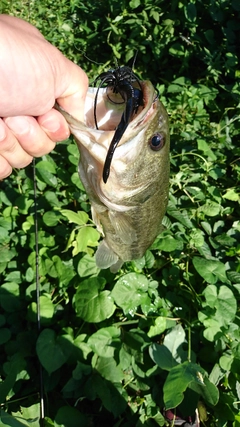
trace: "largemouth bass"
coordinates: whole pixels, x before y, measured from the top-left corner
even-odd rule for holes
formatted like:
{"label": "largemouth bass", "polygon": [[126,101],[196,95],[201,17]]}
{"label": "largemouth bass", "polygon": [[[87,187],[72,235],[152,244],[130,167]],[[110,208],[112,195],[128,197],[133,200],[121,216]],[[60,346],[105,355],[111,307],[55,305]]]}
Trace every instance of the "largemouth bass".
{"label": "largemouth bass", "polygon": [[[77,143],[80,153],[79,174],[90,200],[93,220],[104,238],[101,242],[95,254],[96,264],[99,268],[104,269],[110,267],[112,271],[117,271],[124,262],[142,257],[162,229],[162,220],[165,213],[168,201],[169,181],[169,143],[170,145],[168,118],[166,111],[156,95],[156,91],[149,81],[140,81],[143,93],[143,105],[133,117],[123,135],[115,151],[111,164],[109,177],[105,184],[102,179],[103,167],[110,143],[124,111],[124,103],[119,101],[119,94],[113,93],[109,97],[109,90],[105,88],[89,88],[85,106],[85,123],[80,122],[58,106],[59,111],[63,114]],[[98,129],[95,129],[94,114],[94,101],[98,89],[97,107],[98,123]]]}

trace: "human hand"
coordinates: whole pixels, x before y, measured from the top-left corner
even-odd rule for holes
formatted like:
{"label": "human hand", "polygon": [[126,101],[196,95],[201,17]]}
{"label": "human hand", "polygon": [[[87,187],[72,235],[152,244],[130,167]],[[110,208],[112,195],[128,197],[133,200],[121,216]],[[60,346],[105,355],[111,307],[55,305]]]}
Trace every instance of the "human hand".
{"label": "human hand", "polygon": [[33,26],[21,19],[5,15],[0,15],[0,101],[0,179],[7,177],[12,172],[12,168],[19,168],[27,166],[31,162],[33,157],[38,157],[48,153],[55,147],[56,142],[66,139],[69,135],[69,128],[63,116],[53,108],[55,101],[67,111],[79,120],[83,120],[84,103],[88,85],[88,79],[83,70],[65,57],[58,49],[46,41],[39,31]]}

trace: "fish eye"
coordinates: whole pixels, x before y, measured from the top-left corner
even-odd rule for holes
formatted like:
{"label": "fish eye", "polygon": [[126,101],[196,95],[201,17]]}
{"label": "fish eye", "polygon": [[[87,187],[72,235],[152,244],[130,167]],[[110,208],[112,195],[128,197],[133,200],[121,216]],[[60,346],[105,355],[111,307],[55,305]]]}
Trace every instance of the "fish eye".
{"label": "fish eye", "polygon": [[153,135],[149,141],[150,148],[155,151],[160,151],[158,150],[162,149],[165,144],[165,135],[158,133],[154,135]]}

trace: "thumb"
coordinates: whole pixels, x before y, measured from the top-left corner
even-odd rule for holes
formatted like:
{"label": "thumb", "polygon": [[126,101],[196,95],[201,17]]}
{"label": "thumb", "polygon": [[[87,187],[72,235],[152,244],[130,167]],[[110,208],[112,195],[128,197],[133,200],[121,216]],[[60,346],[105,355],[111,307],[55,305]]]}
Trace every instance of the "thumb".
{"label": "thumb", "polygon": [[84,107],[88,86],[88,78],[85,72],[78,66],[71,61],[65,58],[65,67],[60,70],[63,83],[58,86],[56,85],[57,94],[56,95],[56,99],[58,103],[63,109],[69,113],[78,120],[83,121],[84,119]]}

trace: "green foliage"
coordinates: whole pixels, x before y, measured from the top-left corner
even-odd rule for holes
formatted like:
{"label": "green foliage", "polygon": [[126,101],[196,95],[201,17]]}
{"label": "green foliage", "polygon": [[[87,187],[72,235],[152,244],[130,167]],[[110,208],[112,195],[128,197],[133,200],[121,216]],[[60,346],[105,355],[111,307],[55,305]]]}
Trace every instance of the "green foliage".
{"label": "green foliage", "polygon": [[150,79],[157,87],[170,116],[171,126],[171,181],[169,205],[164,221],[165,230],[141,259],[124,264],[116,276],[95,266],[94,255],[100,237],[91,219],[89,201],[77,174],[78,150],[72,140],[59,144],[54,152],[36,161],[41,325],[41,333],[37,329],[35,236],[33,178],[32,167],[15,172],[0,184],[0,417],[2,426],[39,426],[39,362],[43,368],[46,409],[45,426],[109,426],[118,427],[165,426],[164,409],[178,408],[184,416],[193,414],[197,406],[204,427],[238,427],[240,423],[240,326],[239,313],[240,273],[239,142],[240,96],[238,54],[240,6],[237,0],[157,1],[144,0],[92,2],[66,1],[18,2],[2,2],[0,11],[22,17],[37,26],[47,39],[61,49],[66,56],[82,65],[92,79],[101,71],[115,66],[115,57],[122,65],[131,62],[138,48],[135,67],[140,77]]}

